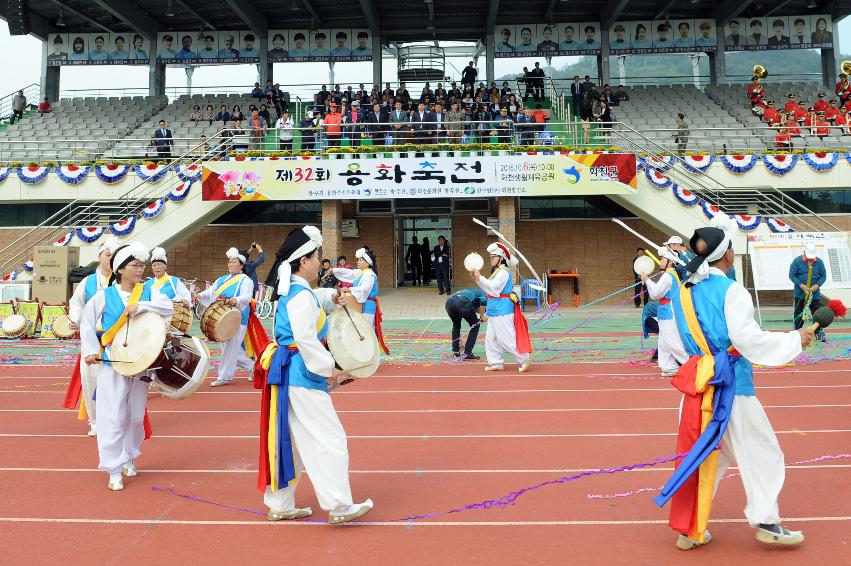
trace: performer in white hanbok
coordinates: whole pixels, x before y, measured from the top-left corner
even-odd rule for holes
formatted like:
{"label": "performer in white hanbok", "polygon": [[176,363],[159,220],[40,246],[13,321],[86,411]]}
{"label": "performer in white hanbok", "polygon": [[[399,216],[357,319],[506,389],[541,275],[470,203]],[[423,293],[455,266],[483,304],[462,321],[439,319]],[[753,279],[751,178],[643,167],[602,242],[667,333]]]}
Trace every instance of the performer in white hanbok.
{"label": "performer in white hanbok", "polygon": [[[98,418],[98,431],[97,438],[100,461],[99,468],[109,473],[108,489],[115,491],[123,490],[122,474],[131,478],[137,474],[135,460],[140,454],[140,447],[145,436],[144,421],[149,382],[123,376],[115,372],[109,362],[112,340],[132,315],[150,311],[164,317],[172,316],[173,308],[171,300],[151,287],[145,288],[141,283],[146,261],[149,255],[148,251],[140,242],[118,247],[111,259],[112,274],[107,286],[101,290],[87,303],[83,313],[80,329],[82,347],[85,364],[97,367],[97,385],[96,402]],[[105,329],[100,337],[98,327]]]}
{"label": "performer in white hanbok", "polygon": [[162,247],[156,247],[151,252],[151,269],[154,275],[145,282],[145,286],[152,286],[168,297],[173,300],[179,300],[191,306],[192,300],[190,291],[178,277],[167,274],[167,268],[168,260],[166,252]]}
{"label": "performer in white hanbok", "polygon": [[362,305],[362,314],[374,327],[379,344],[386,355],[390,353],[384,341],[382,327],[382,313],[379,300],[379,286],[376,271],[376,259],[374,253],[365,248],[361,248],[356,251],[357,266],[356,270],[338,267],[333,269],[334,276],[341,281],[349,282],[353,285],[347,289],[351,291],[353,298]]}
{"label": "performer in white hanbok", "polygon": [[232,383],[237,368],[249,372],[253,371],[254,363],[246,354],[244,343],[250,309],[250,303],[254,294],[253,281],[242,271],[246,261],[246,253],[231,247],[226,253],[228,260],[227,265],[228,273],[218,278],[211,287],[197,295],[197,300],[206,309],[214,300],[224,300],[240,309],[242,313],[242,320],[238,332],[229,340],[222,344],[221,360],[218,371],[218,378],[209,384],[214,387]]}
{"label": "performer in white hanbok", "polygon": [[674,253],[666,247],[662,247],[657,250],[661,263],[660,267],[663,272],[656,282],[646,274],[641,274],[641,280],[645,283],[650,299],[658,301],[657,318],[659,328],[657,349],[658,353],[658,364],[664,377],[673,377],[681,365],[687,361],[688,357],[682,344],[674,317],[671,299],[675,290],[680,284],[680,280],[674,267]]}
{"label": "performer in white hanbok", "polygon": [[346,303],[345,295],[338,295],[334,289],[312,289],[311,284],[317,280],[320,264],[318,250],[322,243],[321,233],[312,225],[289,233],[280,250],[277,290],[280,296],[275,317],[274,340],[263,353],[261,364],[266,371],[261,410],[261,449],[258,487],[264,494],[264,502],[269,508],[268,519],[272,521],[305,518],[312,514],[311,508],[296,508],[295,494],[303,469],[308,472],[320,506],[329,513],[329,524],[341,524],[362,517],[374,506],[370,499],[358,504],[353,503],[349,479],[347,439],[329,394],[329,385],[335,385],[339,376],[333,357],[321,342],[328,328],[326,313]]}
{"label": "performer in white hanbok", "polygon": [[[96,294],[100,290],[104,288],[108,279],[112,272],[110,264],[112,255],[120,244],[114,236],[110,236],[101,243],[98,250],[98,266],[94,272],[83,279],[77,286],[69,302],[68,315],[72,329],[78,329],[80,324],[85,306]],[[97,379],[97,367],[84,364],[81,353],[71,378],[63,407],[74,409],[82,395],[82,402],[80,406],[80,416],[81,420],[87,416],[90,427],[88,436],[96,436],[96,407],[94,396]]]}
{"label": "performer in white hanbok", "polygon": [[755,321],[752,299],[744,286],[725,276],[734,259],[732,240],[737,228],[731,218],[718,216],[713,221],[714,226],[696,230],[689,243],[696,256],[686,267],[691,276],[686,284],[676,289],[672,297],[675,320],[686,351],[691,357],[680,369],[673,380],[675,387],[684,393],[679,429],[677,453],[688,453],[654,501],[661,506],[671,499],[670,526],[680,533],[676,547],[688,551],[712,540],[707,529],[713,498],[720,480],[731,463],[737,463],[747,500],[744,513],[750,526],[756,529],[756,540],[767,544],[796,545],[805,540],[801,531],[789,531],[781,526],[778,498],[785,479],[784,457],[772,427],[754,391],[752,362],[767,366],[778,366],[794,360],[815,337],[810,329],[787,332],[764,332]]}
{"label": "performer in white hanbok", "polygon": [[504,371],[504,351],[511,354],[520,362],[519,372],[526,372],[530,367],[530,354],[532,350],[526,320],[521,311],[517,297],[513,290],[513,278],[510,270],[518,265],[518,260],[512,257],[506,246],[497,242],[488,246],[492,271],[490,277],[485,277],[477,270],[470,272],[472,280],[487,294],[486,314],[488,318],[485,347],[488,364],[484,371]]}

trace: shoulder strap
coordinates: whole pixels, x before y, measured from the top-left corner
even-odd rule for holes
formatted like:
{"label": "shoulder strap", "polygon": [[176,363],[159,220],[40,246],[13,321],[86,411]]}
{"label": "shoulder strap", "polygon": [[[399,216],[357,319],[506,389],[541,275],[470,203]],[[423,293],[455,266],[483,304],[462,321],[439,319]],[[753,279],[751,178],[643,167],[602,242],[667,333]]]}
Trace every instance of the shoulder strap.
{"label": "shoulder strap", "polygon": [[[123,313],[118,319],[101,337],[101,344],[104,346],[111,344],[118,332],[127,322],[127,316]],[[128,305],[138,303],[141,297],[144,288],[142,284],[137,283],[132,291],[127,303]]]}
{"label": "shoulder strap", "polygon": [[683,287],[680,294],[681,300],[681,305],[684,315],[686,323],[698,348],[706,355],[711,353],[708,343],[699,324],[693,302],[691,287]]}
{"label": "shoulder strap", "polygon": [[242,274],[237,274],[229,280],[215,290],[216,297],[220,297],[224,291],[237,284],[242,280]]}

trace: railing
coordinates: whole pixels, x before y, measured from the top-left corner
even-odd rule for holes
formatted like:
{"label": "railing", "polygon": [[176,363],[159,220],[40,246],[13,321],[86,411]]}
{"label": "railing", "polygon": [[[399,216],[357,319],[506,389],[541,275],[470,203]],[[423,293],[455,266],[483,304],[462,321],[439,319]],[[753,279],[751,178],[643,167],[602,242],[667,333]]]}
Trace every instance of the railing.
{"label": "railing", "polygon": [[[12,93],[0,98],[0,121],[7,121],[10,117],[12,113],[12,103],[13,99],[17,94],[18,90],[22,90],[27,102],[27,106],[37,106],[40,101],[40,84],[33,83],[19,89]],[[57,101],[51,101],[51,103],[55,103]]]}
{"label": "railing", "polygon": [[[66,205],[37,226],[31,229],[13,241],[0,251],[0,273],[8,273],[17,268],[32,257],[34,247],[42,245],[50,245],[71,230],[78,227],[93,226],[106,226],[132,216],[136,216],[155,199],[163,196],[182,182],[176,175],[164,183],[150,184],[139,179],[133,188],[118,197],[89,203],[75,200]],[[198,144],[179,157],[166,161],[170,165],[178,163],[201,165],[204,161],[214,159],[230,149],[228,136],[220,132],[215,139],[221,140],[207,151],[203,151],[204,144]]]}
{"label": "railing", "polygon": [[151,138],[66,139],[44,140],[20,140],[6,139],[0,140],[0,164],[20,164],[53,162],[64,163],[81,163],[102,161],[140,160],[167,161],[174,155],[189,154],[194,147],[203,147],[208,141],[199,137],[172,137],[171,151],[161,153]]}

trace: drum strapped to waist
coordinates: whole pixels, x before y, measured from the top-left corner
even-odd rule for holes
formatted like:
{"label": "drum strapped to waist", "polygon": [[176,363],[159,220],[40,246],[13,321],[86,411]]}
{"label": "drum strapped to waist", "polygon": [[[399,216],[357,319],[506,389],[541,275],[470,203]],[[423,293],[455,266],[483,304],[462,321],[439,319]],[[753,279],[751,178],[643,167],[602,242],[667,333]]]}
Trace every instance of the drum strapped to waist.
{"label": "drum strapped to waist", "polygon": [[339,368],[347,372],[354,378],[367,378],[374,374],[378,367],[380,348],[373,327],[359,312],[352,310],[351,306],[347,305],[349,315],[344,308],[335,309],[328,317],[328,330],[326,336],[328,348]]}
{"label": "drum strapped to waist", "polygon": [[173,316],[166,320],[167,325],[182,334],[188,334],[192,321],[192,312],[190,307],[182,300],[173,300]]}
{"label": "drum strapped to waist", "polygon": [[154,382],[165,397],[173,399],[181,399],[195,392],[203,383],[209,370],[210,353],[205,344],[199,339],[194,337],[173,335],[167,331],[165,319],[153,312],[144,312],[129,319],[113,340],[110,357],[113,369],[118,373],[127,377],[146,378]]}
{"label": "drum strapped to waist", "polygon": [[17,314],[12,314],[4,319],[2,325],[3,337],[9,339],[19,339],[26,336],[28,329],[28,321],[24,316]]}
{"label": "drum strapped to waist", "polygon": [[72,327],[70,318],[66,315],[60,315],[53,320],[53,334],[59,339],[70,339],[74,337],[77,331]]}
{"label": "drum strapped to waist", "polygon": [[210,340],[216,342],[225,342],[234,337],[237,333],[241,324],[242,314],[239,308],[229,304],[223,300],[217,300],[210,304],[201,316],[200,323],[202,333]]}

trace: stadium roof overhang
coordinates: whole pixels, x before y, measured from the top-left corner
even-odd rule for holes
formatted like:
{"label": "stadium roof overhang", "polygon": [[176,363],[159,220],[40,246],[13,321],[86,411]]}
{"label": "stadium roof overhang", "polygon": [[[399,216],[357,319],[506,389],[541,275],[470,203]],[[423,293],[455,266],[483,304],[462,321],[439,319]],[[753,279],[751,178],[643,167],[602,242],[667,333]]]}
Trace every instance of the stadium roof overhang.
{"label": "stadium roof overhang", "polygon": [[[645,20],[675,18],[701,18],[710,14],[721,22],[737,17],[751,17],[775,15],[830,14],[836,21],[851,13],[851,0],[522,0],[416,0],[405,2],[394,0],[86,0],[28,0],[33,35],[44,38],[50,33],[64,30],[82,32],[136,32],[150,38],[158,31],[195,29],[214,30],[252,29],[259,37],[265,37],[267,29],[367,28],[381,34],[383,43],[442,40],[481,40],[496,24],[601,21],[606,29],[616,20]],[[0,15],[5,19],[5,3],[0,1]]]}

